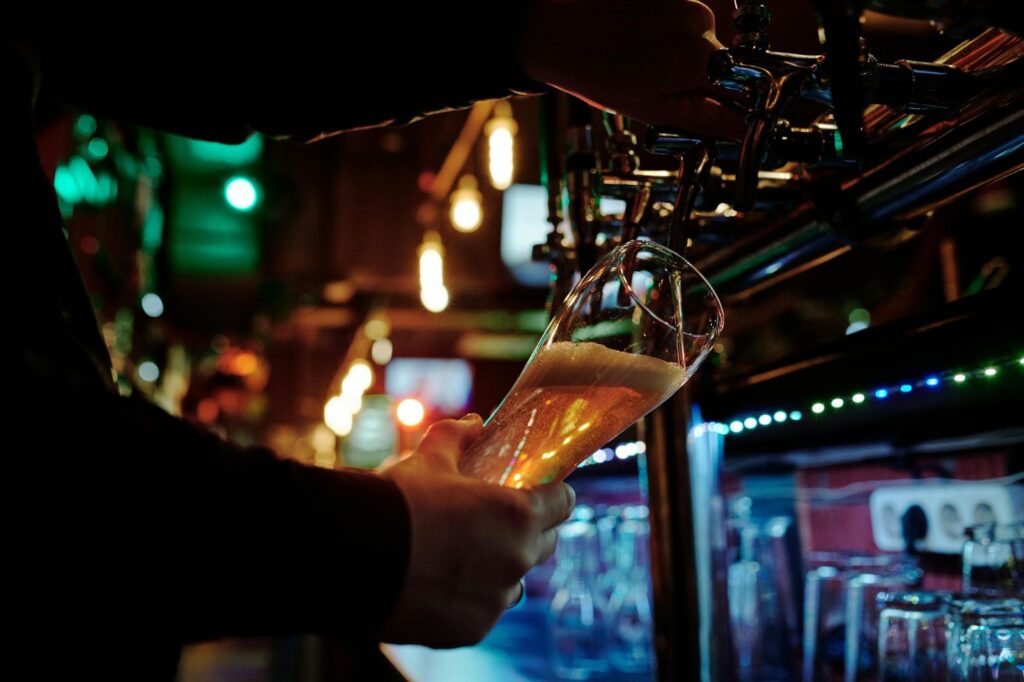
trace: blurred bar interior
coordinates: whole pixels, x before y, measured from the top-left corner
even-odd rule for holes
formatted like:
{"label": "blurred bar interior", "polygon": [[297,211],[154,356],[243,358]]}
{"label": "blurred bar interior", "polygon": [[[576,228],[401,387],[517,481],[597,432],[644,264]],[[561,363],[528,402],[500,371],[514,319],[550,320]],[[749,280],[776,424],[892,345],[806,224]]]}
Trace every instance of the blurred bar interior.
{"label": "blurred bar interior", "polygon": [[[576,276],[615,245],[638,236],[674,245],[707,276],[723,300],[728,322],[711,358],[678,396],[595,454],[572,477],[579,508],[561,531],[557,555],[527,576],[527,595],[477,647],[449,652],[390,646],[385,652],[411,680],[642,680],[812,681],[1024,679],[1024,399],[1024,337],[1021,332],[1024,129],[1024,47],[1019,16],[995,2],[872,0],[816,3],[818,26],[782,20],[757,1],[717,9],[721,42],[733,46],[708,74],[717,85],[747,99],[752,130],[742,142],[703,141],[678,130],[649,129],[555,94],[484,103],[401,127],[347,134],[306,148],[260,138],[233,147],[132,128],[79,112],[61,113],[41,130],[39,144],[119,377],[167,408],[243,443],[262,443],[312,466],[372,468],[414,447],[431,421],[472,411],[488,415],[507,392]],[[185,650],[179,680],[331,680],[330,640],[293,638],[200,644]],[[309,578],[333,584],[313,566]]]}

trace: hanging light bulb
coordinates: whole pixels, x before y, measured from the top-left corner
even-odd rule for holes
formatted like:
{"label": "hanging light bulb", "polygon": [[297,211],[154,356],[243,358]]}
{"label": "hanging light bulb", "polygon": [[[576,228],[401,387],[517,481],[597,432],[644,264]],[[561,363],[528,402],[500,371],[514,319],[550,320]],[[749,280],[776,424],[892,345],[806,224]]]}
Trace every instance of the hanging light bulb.
{"label": "hanging light bulb", "polygon": [[450,219],[455,229],[462,232],[472,232],[478,229],[482,222],[482,198],[477,186],[477,179],[471,175],[465,175],[460,179],[458,188],[451,195]]}
{"label": "hanging light bulb", "polygon": [[432,312],[441,312],[447,307],[449,300],[449,293],[444,285],[443,270],[443,255],[444,251],[438,233],[429,230],[425,235],[419,251],[420,299],[426,309]]}
{"label": "hanging light bulb", "polygon": [[485,132],[488,136],[489,156],[489,172],[492,185],[499,190],[505,190],[511,185],[514,173],[514,140],[518,127],[512,115],[512,109],[508,102],[500,100],[494,108],[494,117],[488,121],[485,127]]}
{"label": "hanging light bulb", "polygon": [[442,285],[440,286],[421,290],[420,298],[423,305],[428,311],[438,313],[446,309],[449,301],[449,294],[447,289]]}

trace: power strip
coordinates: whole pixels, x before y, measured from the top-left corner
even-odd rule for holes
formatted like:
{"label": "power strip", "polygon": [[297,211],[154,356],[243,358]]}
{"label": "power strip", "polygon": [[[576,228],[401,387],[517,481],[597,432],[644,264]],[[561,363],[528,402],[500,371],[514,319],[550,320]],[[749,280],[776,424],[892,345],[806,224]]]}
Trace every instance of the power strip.
{"label": "power strip", "polygon": [[906,549],[902,531],[902,519],[908,508],[917,505],[924,511],[928,521],[927,535],[917,544],[919,551],[946,554],[960,554],[965,540],[964,530],[973,524],[994,522],[999,524],[1020,521],[1024,516],[1024,486],[990,484],[922,482],[914,485],[880,487],[870,494],[869,502],[874,540],[879,549],[887,551],[902,551]]}

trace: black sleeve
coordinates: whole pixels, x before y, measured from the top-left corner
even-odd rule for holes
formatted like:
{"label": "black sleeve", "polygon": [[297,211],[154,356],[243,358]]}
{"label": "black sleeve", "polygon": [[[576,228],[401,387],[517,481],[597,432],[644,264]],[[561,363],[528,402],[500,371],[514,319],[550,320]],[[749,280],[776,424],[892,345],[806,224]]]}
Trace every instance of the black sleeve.
{"label": "black sleeve", "polygon": [[48,30],[21,39],[36,56],[44,90],[55,99],[114,118],[187,135],[226,142],[240,142],[253,131],[300,140],[311,140],[345,130],[408,121],[432,112],[467,106],[475,100],[504,97],[517,92],[540,92],[541,86],[528,80],[518,64],[519,34],[526,3],[441,2],[423,4],[349,3],[334,16],[323,16],[309,7],[285,8],[250,25],[207,26],[194,18],[187,22],[172,19],[158,27],[103,29]]}
{"label": "black sleeve", "polygon": [[35,372],[29,385],[13,383],[18,402],[6,411],[18,433],[29,434],[11,462],[8,501],[17,500],[13,546],[20,577],[19,590],[49,628],[95,638],[97,631],[131,639],[140,637],[182,642],[225,636],[291,634],[307,632],[371,639],[397,600],[407,568],[410,524],[403,495],[393,483],[370,473],[318,469],[279,459],[267,450],[239,448],[171,416],[147,402]]}

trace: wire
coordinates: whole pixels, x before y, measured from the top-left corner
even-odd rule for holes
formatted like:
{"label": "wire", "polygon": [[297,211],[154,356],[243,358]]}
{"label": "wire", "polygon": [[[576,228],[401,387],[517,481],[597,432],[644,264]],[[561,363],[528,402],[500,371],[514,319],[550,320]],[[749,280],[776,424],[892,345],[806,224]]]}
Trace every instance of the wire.
{"label": "wire", "polygon": [[871,492],[879,488],[896,487],[903,487],[915,485],[925,485],[939,480],[943,485],[1011,485],[1024,479],[1024,471],[1014,474],[997,478],[978,480],[920,479],[881,480],[855,482],[839,488],[804,488],[776,487],[760,488],[750,493],[739,493],[735,496],[749,496],[761,498],[767,497],[775,499],[811,499],[817,501],[836,501]]}

